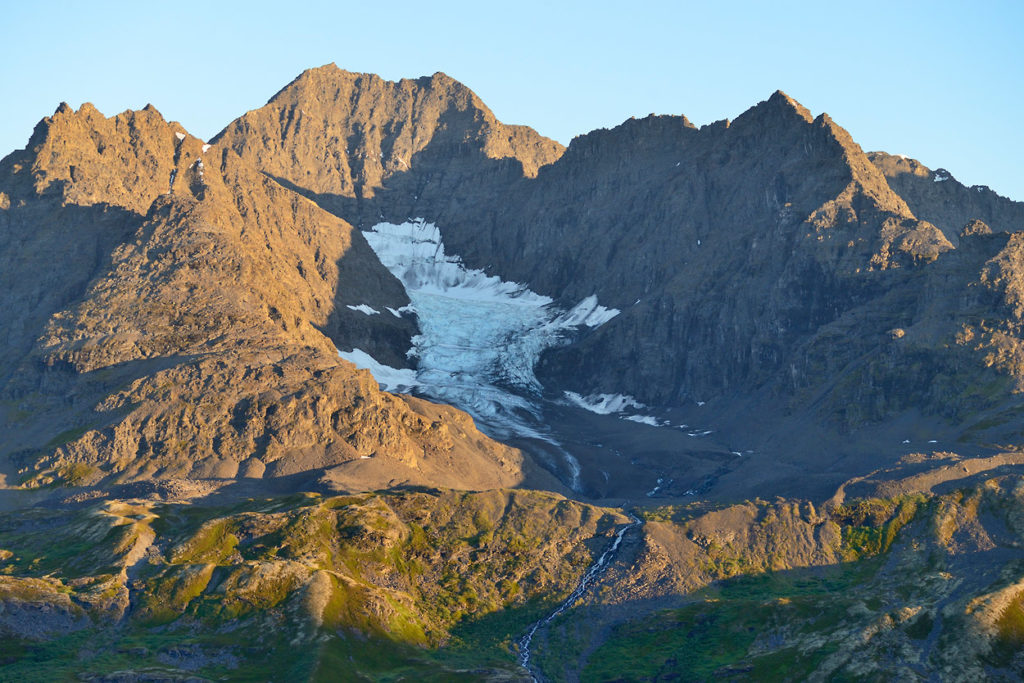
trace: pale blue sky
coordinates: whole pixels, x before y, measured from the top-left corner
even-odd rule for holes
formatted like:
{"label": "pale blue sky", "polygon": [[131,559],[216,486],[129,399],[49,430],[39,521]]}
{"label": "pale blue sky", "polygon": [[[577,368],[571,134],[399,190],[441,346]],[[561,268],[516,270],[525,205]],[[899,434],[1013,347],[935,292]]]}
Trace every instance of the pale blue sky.
{"label": "pale blue sky", "polygon": [[476,91],[502,121],[529,125],[566,144],[575,135],[650,113],[685,114],[697,125],[735,116],[780,88],[818,114],[825,110],[867,150],[880,149],[917,158],[931,168],[946,167],[965,184],[987,184],[1002,194],[1024,201],[1024,3],[1020,2],[814,2],[504,2],[211,2],[198,2],[4,2],[0,39],[4,55],[0,63],[0,156],[25,145],[34,124],[64,100],[76,107],[89,100],[107,115],[151,103],[199,137],[209,138],[236,116],[260,105],[304,69],[333,61],[347,70],[375,72],[392,80],[444,71]]}

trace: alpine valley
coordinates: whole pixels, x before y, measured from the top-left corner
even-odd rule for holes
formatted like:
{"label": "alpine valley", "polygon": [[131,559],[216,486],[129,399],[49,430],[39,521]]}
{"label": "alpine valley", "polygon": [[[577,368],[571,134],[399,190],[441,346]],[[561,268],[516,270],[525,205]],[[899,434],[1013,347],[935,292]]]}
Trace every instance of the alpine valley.
{"label": "alpine valley", "polygon": [[863,151],[843,127],[779,91],[732,119],[697,128],[682,116],[651,116],[576,137],[567,148],[525,127],[502,124],[472,91],[443,74],[394,82],[329,65],[309,70],[206,142],[149,106],[107,118],[91,105],[58,107],[0,167],[0,679],[23,681],[271,681],[1019,680],[1024,674],[1024,205],[902,156]]}

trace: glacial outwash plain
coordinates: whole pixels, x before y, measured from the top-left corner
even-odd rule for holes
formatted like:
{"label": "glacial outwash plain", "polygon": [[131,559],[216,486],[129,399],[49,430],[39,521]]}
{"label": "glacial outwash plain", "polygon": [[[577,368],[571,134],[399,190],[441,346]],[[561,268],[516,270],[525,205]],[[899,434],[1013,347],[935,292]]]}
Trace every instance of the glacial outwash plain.
{"label": "glacial outwash plain", "polygon": [[1024,204],[901,156],[864,151],[841,124],[777,91],[732,119],[697,127],[683,116],[647,116],[578,136],[566,147],[524,126],[502,124],[472,90],[443,74],[394,82],[328,65],[304,71],[269,100],[203,141],[150,105],[113,116],[64,104],[37,124],[26,146],[0,160],[0,681],[313,681],[1018,680],[1024,676]]}

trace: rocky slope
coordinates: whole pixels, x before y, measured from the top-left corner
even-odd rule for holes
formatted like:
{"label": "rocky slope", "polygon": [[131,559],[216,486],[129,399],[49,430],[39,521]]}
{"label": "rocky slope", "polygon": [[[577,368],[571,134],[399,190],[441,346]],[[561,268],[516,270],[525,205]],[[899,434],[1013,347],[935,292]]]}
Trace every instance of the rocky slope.
{"label": "rocky slope", "polygon": [[1003,197],[984,185],[964,186],[946,169],[931,170],[916,160],[882,152],[872,152],[867,155],[872,163],[882,171],[888,183],[907,203],[915,215],[930,221],[940,228],[955,245],[960,231],[971,220],[980,220],[996,231],[1016,232],[1024,228],[1024,203]]}
{"label": "rocky slope", "polygon": [[88,104],[76,113],[64,106],[39,125],[27,149],[4,159],[0,179],[7,206],[0,214],[4,325],[8,344],[2,369],[5,431],[11,436],[0,446],[8,479],[43,484],[56,478],[89,484],[107,478],[271,476],[341,466],[336,476],[360,490],[404,481],[483,489],[513,484],[522,479],[520,454],[479,436],[469,419],[453,410],[384,394],[370,376],[339,360],[336,349],[362,344],[389,359],[390,350],[407,346],[415,326],[408,318],[366,314],[352,306],[401,307],[408,302],[401,285],[380,265],[358,231],[257,171],[226,149],[202,143],[149,108],[106,119]]}
{"label": "rocky slope", "polygon": [[[605,580],[616,589],[596,595],[571,616],[553,624],[540,652],[549,680],[657,680],[680,675],[699,680],[830,679],[931,679],[949,681],[1014,678],[1022,672],[1020,616],[1021,604],[1021,454],[1017,452],[986,459],[963,460],[949,453],[909,458],[899,466],[847,484],[827,503],[817,506],[801,500],[751,501],[709,510],[697,504],[651,509],[628,562]],[[678,601],[671,610],[663,610],[669,597]]]}

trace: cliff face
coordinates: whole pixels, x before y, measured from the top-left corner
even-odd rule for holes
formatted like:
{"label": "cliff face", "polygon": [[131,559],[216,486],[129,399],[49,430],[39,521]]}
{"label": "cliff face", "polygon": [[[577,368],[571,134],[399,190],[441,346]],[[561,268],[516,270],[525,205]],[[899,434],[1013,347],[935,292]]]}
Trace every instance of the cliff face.
{"label": "cliff face", "polygon": [[338,359],[337,348],[365,347],[399,365],[415,327],[410,319],[368,314],[349,306],[401,307],[409,302],[400,284],[381,266],[361,235],[345,223],[254,169],[228,149],[197,140],[150,108],[106,119],[88,104],[76,113],[64,106],[40,124],[27,149],[3,160],[0,187],[7,199],[0,220],[4,326],[12,353],[5,353],[2,371],[7,477],[43,483],[54,478],[89,483],[115,474],[121,478],[270,476],[340,466],[333,476],[354,489],[406,482],[475,488],[511,485],[521,478],[519,453],[481,437],[468,418],[456,411],[382,393],[369,375]]}
{"label": "cliff face", "polygon": [[871,161],[885,176],[888,183],[907,203],[916,215],[937,225],[953,243],[957,243],[957,236],[968,221],[976,219],[985,222],[995,231],[1015,232],[1024,228],[1024,204],[1001,196],[986,186],[978,185],[968,187],[959,182],[945,169],[930,170],[916,160],[880,152],[872,152],[867,155]]}
{"label": "cliff face", "polygon": [[[628,122],[613,130],[594,133],[574,141],[563,157],[531,183],[521,183],[497,203],[499,213],[445,227],[454,250],[546,292],[574,297],[594,293],[624,313],[573,347],[550,353],[543,368],[546,378],[576,383],[573,390],[624,392],[661,405],[788,383],[794,350],[819,328],[907,277],[903,274],[937,258],[952,247],[934,226],[917,220],[843,130],[823,115],[815,119],[781,92],[729,124],[722,123],[695,130],[684,119],[664,117]],[[490,226],[489,240],[471,237],[479,223]]]}

